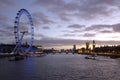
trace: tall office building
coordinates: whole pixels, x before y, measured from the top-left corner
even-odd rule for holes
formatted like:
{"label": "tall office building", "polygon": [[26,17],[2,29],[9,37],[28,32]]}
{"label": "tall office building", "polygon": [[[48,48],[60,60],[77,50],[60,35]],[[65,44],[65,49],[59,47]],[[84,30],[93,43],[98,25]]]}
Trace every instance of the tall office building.
{"label": "tall office building", "polygon": [[89,53],[90,51],[90,46],[89,42],[86,42],[86,52]]}
{"label": "tall office building", "polygon": [[76,48],[76,45],[73,45],[73,49],[75,52]]}
{"label": "tall office building", "polygon": [[76,45],[73,45],[73,53],[76,53]]}
{"label": "tall office building", "polygon": [[96,44],[94,40],[93,41],[93,51],[94,53],[95,46]]}
{"label": "tall office building", "polygon": [[89,42],[86,42],[86,50],[89,50],[90,45]]}

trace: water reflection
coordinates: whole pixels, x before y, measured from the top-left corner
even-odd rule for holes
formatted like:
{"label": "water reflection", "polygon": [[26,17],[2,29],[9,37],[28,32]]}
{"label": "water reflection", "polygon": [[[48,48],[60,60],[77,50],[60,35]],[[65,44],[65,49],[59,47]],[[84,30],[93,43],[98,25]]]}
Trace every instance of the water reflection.
{"label": "water reflection", "polygon": [[10,62],[6,59],[0,59],[0,78],[3,80],[120,80],[120,69],[119,71],[120,65],[120,61],[116,59],[111,59],[107,57],[97,57],[97,60],[93,60],[85,59],[85,55],[69,54],[56,54],[54,55],[50,54],[44,57],[31,57],[25,60],[23,60],[15,62]]}

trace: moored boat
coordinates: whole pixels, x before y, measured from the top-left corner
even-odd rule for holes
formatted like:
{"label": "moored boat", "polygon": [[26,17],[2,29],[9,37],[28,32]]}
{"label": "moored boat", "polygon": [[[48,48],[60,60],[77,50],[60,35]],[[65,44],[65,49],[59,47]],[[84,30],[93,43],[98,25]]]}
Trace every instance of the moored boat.
{"label": "moored boat", "polygon": [[10,61],[17,61],[25,59],[23,58],[25,57],[21,55],[17,55],[17,56],[10,57],[9,60]]}
{"label": "moored boat", "polygon": [[90,56],[86,56],[85,59],[90,59],[95,60],[97,58]]}

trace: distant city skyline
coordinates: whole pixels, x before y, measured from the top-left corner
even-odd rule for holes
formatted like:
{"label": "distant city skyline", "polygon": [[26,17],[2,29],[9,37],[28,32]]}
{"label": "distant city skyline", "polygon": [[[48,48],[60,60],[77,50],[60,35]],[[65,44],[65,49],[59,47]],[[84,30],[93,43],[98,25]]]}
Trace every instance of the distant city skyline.
{"label": "distant city skyline", "polygon": [[[14,34],[14,23],[16,15],[19,10],[23,8],[28,10],[30,13],[33,19],[34,27],[34,35],[35,33],[34,40],[34,45],[43,45],[43,47],[48,48],[57,48],[61,49],[65,48],[66,49],[73,48],[73,44],[77,46],[77,48],[85,46],[86,42],[89,42],[92,46],[92,41],[95,40],[96,42],[96,46],[109,45],[120,45],[120,1],[118,0],[28,0],[30,1],[24,0],[1,0],[0,3],[0,43],[4,43],[8,44],[15,43]],[[26,16],[22,15],[20,19],[20,30],[30,30],[29,26],[29,22]],[[23,41],[24,42],[29,41],[29,34],[28,34],[24,36]]]}

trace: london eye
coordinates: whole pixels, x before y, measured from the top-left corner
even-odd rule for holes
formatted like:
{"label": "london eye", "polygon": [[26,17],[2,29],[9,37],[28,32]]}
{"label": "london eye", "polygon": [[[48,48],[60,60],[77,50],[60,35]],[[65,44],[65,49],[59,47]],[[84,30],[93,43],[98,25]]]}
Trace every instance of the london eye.
{"label": "london eye", "polygon": [[34,38],[34,27],[31,15],[30,14],[26,9],[20,9],[17,14],[15,18],[14,27],[14,34],[15,36],[16,46],[13,51],[15,53],[23,52],[22,47],[22,40],[24,36],[25,33],[28,33],[27,29],[26,31],[24,31],[20,32],[20,25],[19,27],[20,22],[20,18],[22,14],[25,14],[27,17],[28,18],[30,27],[29,26],[30,30],[30,33],[29,31],[30,38],[28,42],[28,46],[25,50],[25,52],[29,52],[32,51],[33,42]]}

